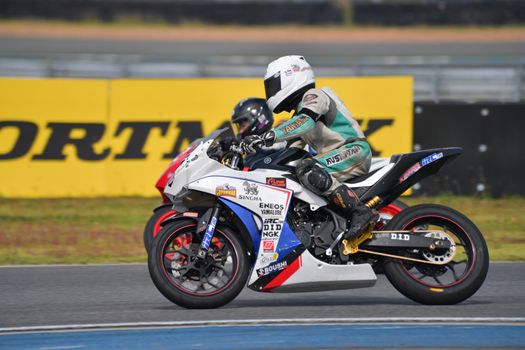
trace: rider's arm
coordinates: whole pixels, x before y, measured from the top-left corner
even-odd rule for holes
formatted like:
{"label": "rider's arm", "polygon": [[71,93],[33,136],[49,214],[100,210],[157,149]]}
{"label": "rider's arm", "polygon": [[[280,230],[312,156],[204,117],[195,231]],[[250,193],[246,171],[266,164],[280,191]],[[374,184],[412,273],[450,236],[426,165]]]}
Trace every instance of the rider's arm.
{"label": "rider's arm", "polygon": [[276,142],[294,139],[299,137],[309,132],[315,125],[317,121],[322,120],[322,116],[328,112],[330,105],[330,100],[328,96],[319,89],[311,89],[305,93],[300,104],[296,115],[291,119],[275,128],[274,129]]}
{"label": "rider's arm", "polygon": [[303,114],[298,114],[289,120],[283,123],[274,129],[275,135],[275,142],[279,142],[297,138],[305,134],[311,130],[315,126],[315,121],[307,115]]}

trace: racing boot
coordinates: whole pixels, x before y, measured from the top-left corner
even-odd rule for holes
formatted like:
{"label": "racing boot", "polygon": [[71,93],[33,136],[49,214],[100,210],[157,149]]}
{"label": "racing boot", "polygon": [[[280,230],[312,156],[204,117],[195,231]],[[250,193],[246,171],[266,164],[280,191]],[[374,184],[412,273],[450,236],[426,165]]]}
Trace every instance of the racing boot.
{"label": "racing boot", "polygon": [[330,196],[330,200],[335,204],[349,221],[349,227],[343,238],[350,241],[354,239],[372,224],[375,224],[379,217],[378,213],[376,211],[369,208],[361,202],[352,190],[343,185],[341,185],[334,190]]}

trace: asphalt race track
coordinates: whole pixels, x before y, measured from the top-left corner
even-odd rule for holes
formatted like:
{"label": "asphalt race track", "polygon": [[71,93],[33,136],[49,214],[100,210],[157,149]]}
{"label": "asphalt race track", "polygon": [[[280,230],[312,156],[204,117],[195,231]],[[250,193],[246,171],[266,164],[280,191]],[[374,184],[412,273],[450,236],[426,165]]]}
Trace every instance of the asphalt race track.
{"label": "asphalt race track", "polygon": [[298,294],[260,294],[246,290],[230,304],[218,310],[184,310],[165,300],[155,289],[149,279],[145,265],[65,266],[35,267],[0,267],[1,290],[0,329],[0,349],[138,349],[163,348],[174,343],[180,348],[246,349],[267,349],[346,348],[350,346],[361,348],[398,348],[405,347],[428,348],[525,348],[525,330],[523,314],[525,298],[522,293],[525,264],[492,264],[487,282],[474,297],[461,305],[441,307],[418,305],[399,295],[382,276],[375,288],[350,291]]}
{"label": "asphalt race track", "polygon": [[[417,304],[400,295],[381,274],[375,288],[329,292],[293,294],[262,294],[245,289],[230,305],[214,310],[185,310],[169,302],[154,288],[144,264],[112,265],[0,267],[0,349],[35,349],[162,348],[175,342],[183,348],[204,348],[212,346],[216,349],[285,349],[369,347],[468,348],[525,348],[525,263],[492,263],[486,283],[472,298],[456,306],[426,306]],[[441,334],[445,337],[427,337],[420,334]]]}
{"label": "asphalt race track", "polygon": [[383,275],[379,275],[378,283],[372,288],[341,291],[291,294],[271,294],[259,293],[246,289],[230,304],[216,310],[185,310],[171,303],[158,292],[150,279],[146,265],[141,264],[123,265],[96,265],[33,267],[0,267],[0,327],[58,325],[71,324],[217,320],[300,318],[425,317],[525,317],[525,263],[492,263],[485,283],[475,295],[463,303],[453,306],[423,306],[409,300],[395,290]]}

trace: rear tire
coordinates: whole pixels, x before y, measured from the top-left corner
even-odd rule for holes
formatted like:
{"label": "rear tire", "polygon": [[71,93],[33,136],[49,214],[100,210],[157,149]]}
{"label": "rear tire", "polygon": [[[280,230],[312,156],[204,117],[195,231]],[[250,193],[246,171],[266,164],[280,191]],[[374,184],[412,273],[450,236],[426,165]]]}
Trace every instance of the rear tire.
{"label": "rear tire", "polygon": [[228,227],[221,225],[217,225],[205,261],[197,260],[196,256],[201,243],[200,235],[195,232],[197,226],[194,220],[182,219],[168,224],[160,231],[151,248],[148,258],[148,265],[150,276],[156,287],[167,299],[180,306],[193,309],[217,308],[228,303],[238,295],[246,284],[249,272],[249,264],[247,252],[240,238]]}
{"label": "rear tire", "polygon": [[[489,265],[489,255],[485,240],[475,224],[462,214],[448,207],[437,205],[424,204],[405,209],[388,223],[384,230],[398,230],[427,229],[431,226],[437,226],[453,239],[456,245],[454,258],[445,265],[432,265],[397,259],[385,260],[384,269],[385,274],[394,287],[405,296],[419,303],[433,305],[444,305],[455,304],[465,300],[471,296],[480,288],[486,277]],[[425,252],[421,251],[409,253],[411,257],[425,260],[425,256],[432,256],[432,252]],[[401,252],[400,255],[408,255],[408,252]]]}

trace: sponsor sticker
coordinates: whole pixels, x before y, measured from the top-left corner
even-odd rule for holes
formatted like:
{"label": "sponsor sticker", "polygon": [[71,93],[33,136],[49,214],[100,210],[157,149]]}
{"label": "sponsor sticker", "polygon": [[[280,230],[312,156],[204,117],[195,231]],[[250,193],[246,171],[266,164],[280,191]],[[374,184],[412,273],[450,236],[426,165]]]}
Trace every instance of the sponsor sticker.
{"label": "sponsor sticker", "polygon": [[281,261],[267,266],[259,269],[257,271],[259,277],[273,273],[284,270],[287,266],[287,262],[285,261]]}
{"label": "sponsor sticker", "polygon": [[275,241],[273,240],[264,240],[262,241],[263,245],[263,252],[266,253],[271,252],[269,253],[274,253],[275,251]]}
{"label": "sponsor sticker", "polygon": [[299,128],[307,122],[309,117],[305,116],[301,117],[289,124],[284,126],[282,130],[285,134],[286,134],[290,133]]}
{"label": "sponsor sticker", "polygon": [[239,194],[238,198],[240,199],[254,201],[262,201],[262,199],[259,195],[259,189],[257,184],[246,181],[243,182],[244,196],[243,194]]}
{"label": "sponsor sticker", "polygon": [[265,218],[263,224],[262,239],[267,240],[278,240],[281,232],[282,228],[283,221],[279,218]]}
{"label": "sponsor sticker", "polygon": [[227,197],[234,197],[234,199],[237,195],[237,190],[235,187],[231,186],[228,184],[224,184],[224,185],[216,187],[216,191],[215,192],[216,196]]}
{"label": "sponsor sticker", "polygon": [[199,215],[199,213],[195,212],[184,212],[183,215],[184,217],[188,217],[197,218]]}
{"label": "sponsor sticker", "polygon": [[277,187],[286,188],[287,185],[286,178],[282,178],[268,177],[270,178],[266,178],[266,184]]}
{"label": "sponsor sticker", "polygon": [[411,176],[416,172],[422,167],[420,164],[421,163],[416,163],[406,171],[405,172],[399,179],[400,182],[402,182],[409,178]]}
{"label": "sponsor sticker", "polygon": [[212,217],[212,219],[206,230],[201,246],[202,248],[207,250],[209,247],[217,221],[217,219],[216,217]]}
{"label": "sponsor sticker", "polygon": [[284,204],[266,203],[268,202],[262,203],[262,202],[258,205],[261,210],[262,215],[269,216],[282,216],[284,208]]}
{"label": "sponsor sticker", "polygon": [[268,264],[272,262],[277,261],[279,257],[279,254],[276,252],[268,254],[261,254],[260,259],[261,263],[264,264]]}
{"label": "sponsor sticker", "polygon": [[441,152],[439,153],[435,153],[422,159],[421,164],[423,166],[425,166],[443,157],[443,153]]}
{"label": "sponsor sticker", "polygon": [[334,165],[342,162],[348,159],[359,152],[360,151],[360,147],[356,146],[352,146],[352,147],[330,157],[326,158],[326,162],[328,166]]}

